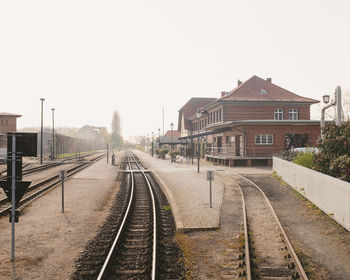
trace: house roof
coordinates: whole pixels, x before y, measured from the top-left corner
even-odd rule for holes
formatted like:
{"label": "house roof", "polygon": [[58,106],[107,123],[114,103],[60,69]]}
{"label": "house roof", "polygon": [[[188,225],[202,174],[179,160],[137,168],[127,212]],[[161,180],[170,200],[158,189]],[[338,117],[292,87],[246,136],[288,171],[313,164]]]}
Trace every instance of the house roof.
{"label": "house roof", "polygon": [[[181,115],[182,113],[185,119],[186,119],[195,114],[197,110],[198,109],[216,100],[218,98],[212,98],[196,97],[192,97],[179,111],[178,130],[181,130]],[[188,125],[186,121],[185,122],[185,127],[187,130],[188,126]]]}
{"label": "house roof", "polygon": [[22,115],[10,113],[2,112],[0,112],[0,116],[15,117],[21,117]]}
{"label": "house roof", "polygon": [[169,130],[165,133],[164,137],[169,138],[179,138],[181,136],[181,132],[177,130],[172,130],[174,131]]}
{"label": "house roof", "polygon": [[231,91],[225,96],[218,99],[224,101],[256,101],[293,102],[314,104],[315,103],[319,103],[319,101],[314,99],[303,97],[276,85],[271,82],[254,75],[249,79]]}

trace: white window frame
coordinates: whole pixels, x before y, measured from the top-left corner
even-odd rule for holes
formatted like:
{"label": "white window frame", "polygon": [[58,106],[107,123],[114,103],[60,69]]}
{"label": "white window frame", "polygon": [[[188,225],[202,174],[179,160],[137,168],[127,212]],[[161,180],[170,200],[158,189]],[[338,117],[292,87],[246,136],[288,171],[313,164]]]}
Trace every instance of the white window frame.
{"label": "white window frame", "polygon": [[274,143],[274,135],[272,134],[256,134],[255,137],[255,145],[273,145]]}
{"label": "white window frame", "polygon": [[274,120],[283,120],[283,109],[274,109]]}
{"label": "white window frame", "polygon": [[289,120],[298,120],[298,109],[289,109]]}

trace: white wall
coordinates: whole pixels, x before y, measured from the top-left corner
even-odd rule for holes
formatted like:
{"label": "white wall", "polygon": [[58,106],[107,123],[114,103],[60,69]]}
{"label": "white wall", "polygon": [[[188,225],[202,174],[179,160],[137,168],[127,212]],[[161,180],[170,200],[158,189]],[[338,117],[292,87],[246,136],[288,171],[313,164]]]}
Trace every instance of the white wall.
{"label": "white wall", "polygon": [[350,183],[332,177],[312,170],[279,158],[273,156],[273,170],[277,172],[282,179],[310,201],[348,230],[350,231]]}

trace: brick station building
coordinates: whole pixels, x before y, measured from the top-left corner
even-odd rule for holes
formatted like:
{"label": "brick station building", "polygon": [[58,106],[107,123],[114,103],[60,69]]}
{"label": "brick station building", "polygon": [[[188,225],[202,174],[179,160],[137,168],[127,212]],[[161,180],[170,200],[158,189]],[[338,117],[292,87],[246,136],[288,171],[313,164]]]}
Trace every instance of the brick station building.
{"label": "brick station building", "polygon": [[[193,146],[192,150],[197,151],[199,141],[201,156],[208,160],[231,166],[238,165],[271,165],[272,155],[280,155],[282,151],[294,147],[314,146],[320,134],[320,121],[310,120],[310,106],[320,101],[297,95],[272,83],[271,78],[265,79],[254,76],[244,82],[238,81],[236,88],[228,92],[222,92],[221,97],[196,108],[202,115],[198,118],[196,112],[187,117],[190,129],[185,133],[183,133],[184,126],[179,123],[182,139],[188,141],[189,146]],[[179,121],[183,122],[179,115]]]}
{"label": "brick station building", "polygon": [[10,132],[16,132],[17,125],[17,118],[22,116],[17,114],[6,113],[2,112],[1,114],[0,112],[0,148],[7,148],[7,133]]}

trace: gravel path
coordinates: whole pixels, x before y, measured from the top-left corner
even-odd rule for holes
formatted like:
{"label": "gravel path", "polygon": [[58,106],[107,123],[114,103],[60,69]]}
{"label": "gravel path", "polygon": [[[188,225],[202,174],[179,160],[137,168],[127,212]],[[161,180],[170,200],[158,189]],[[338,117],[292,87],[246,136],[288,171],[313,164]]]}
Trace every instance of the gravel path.
{"label": "gravel path", "polygon": [[105,164],[107,160],[103,159],[75,176],[65,183],[65,213],[61,213],[61,188],[58,187],[36,200],[21,213],[20,220],[16,227],[16,260],[12,264],[10,260],[10,245],[11,227],[7,217],[0,218],[0,279],[68,279],[74,270],[74,260],[84,248],[86,244],[96,233],[108,214],[113,199],[119,188],[119,184],[115,180],[117,167]]}

